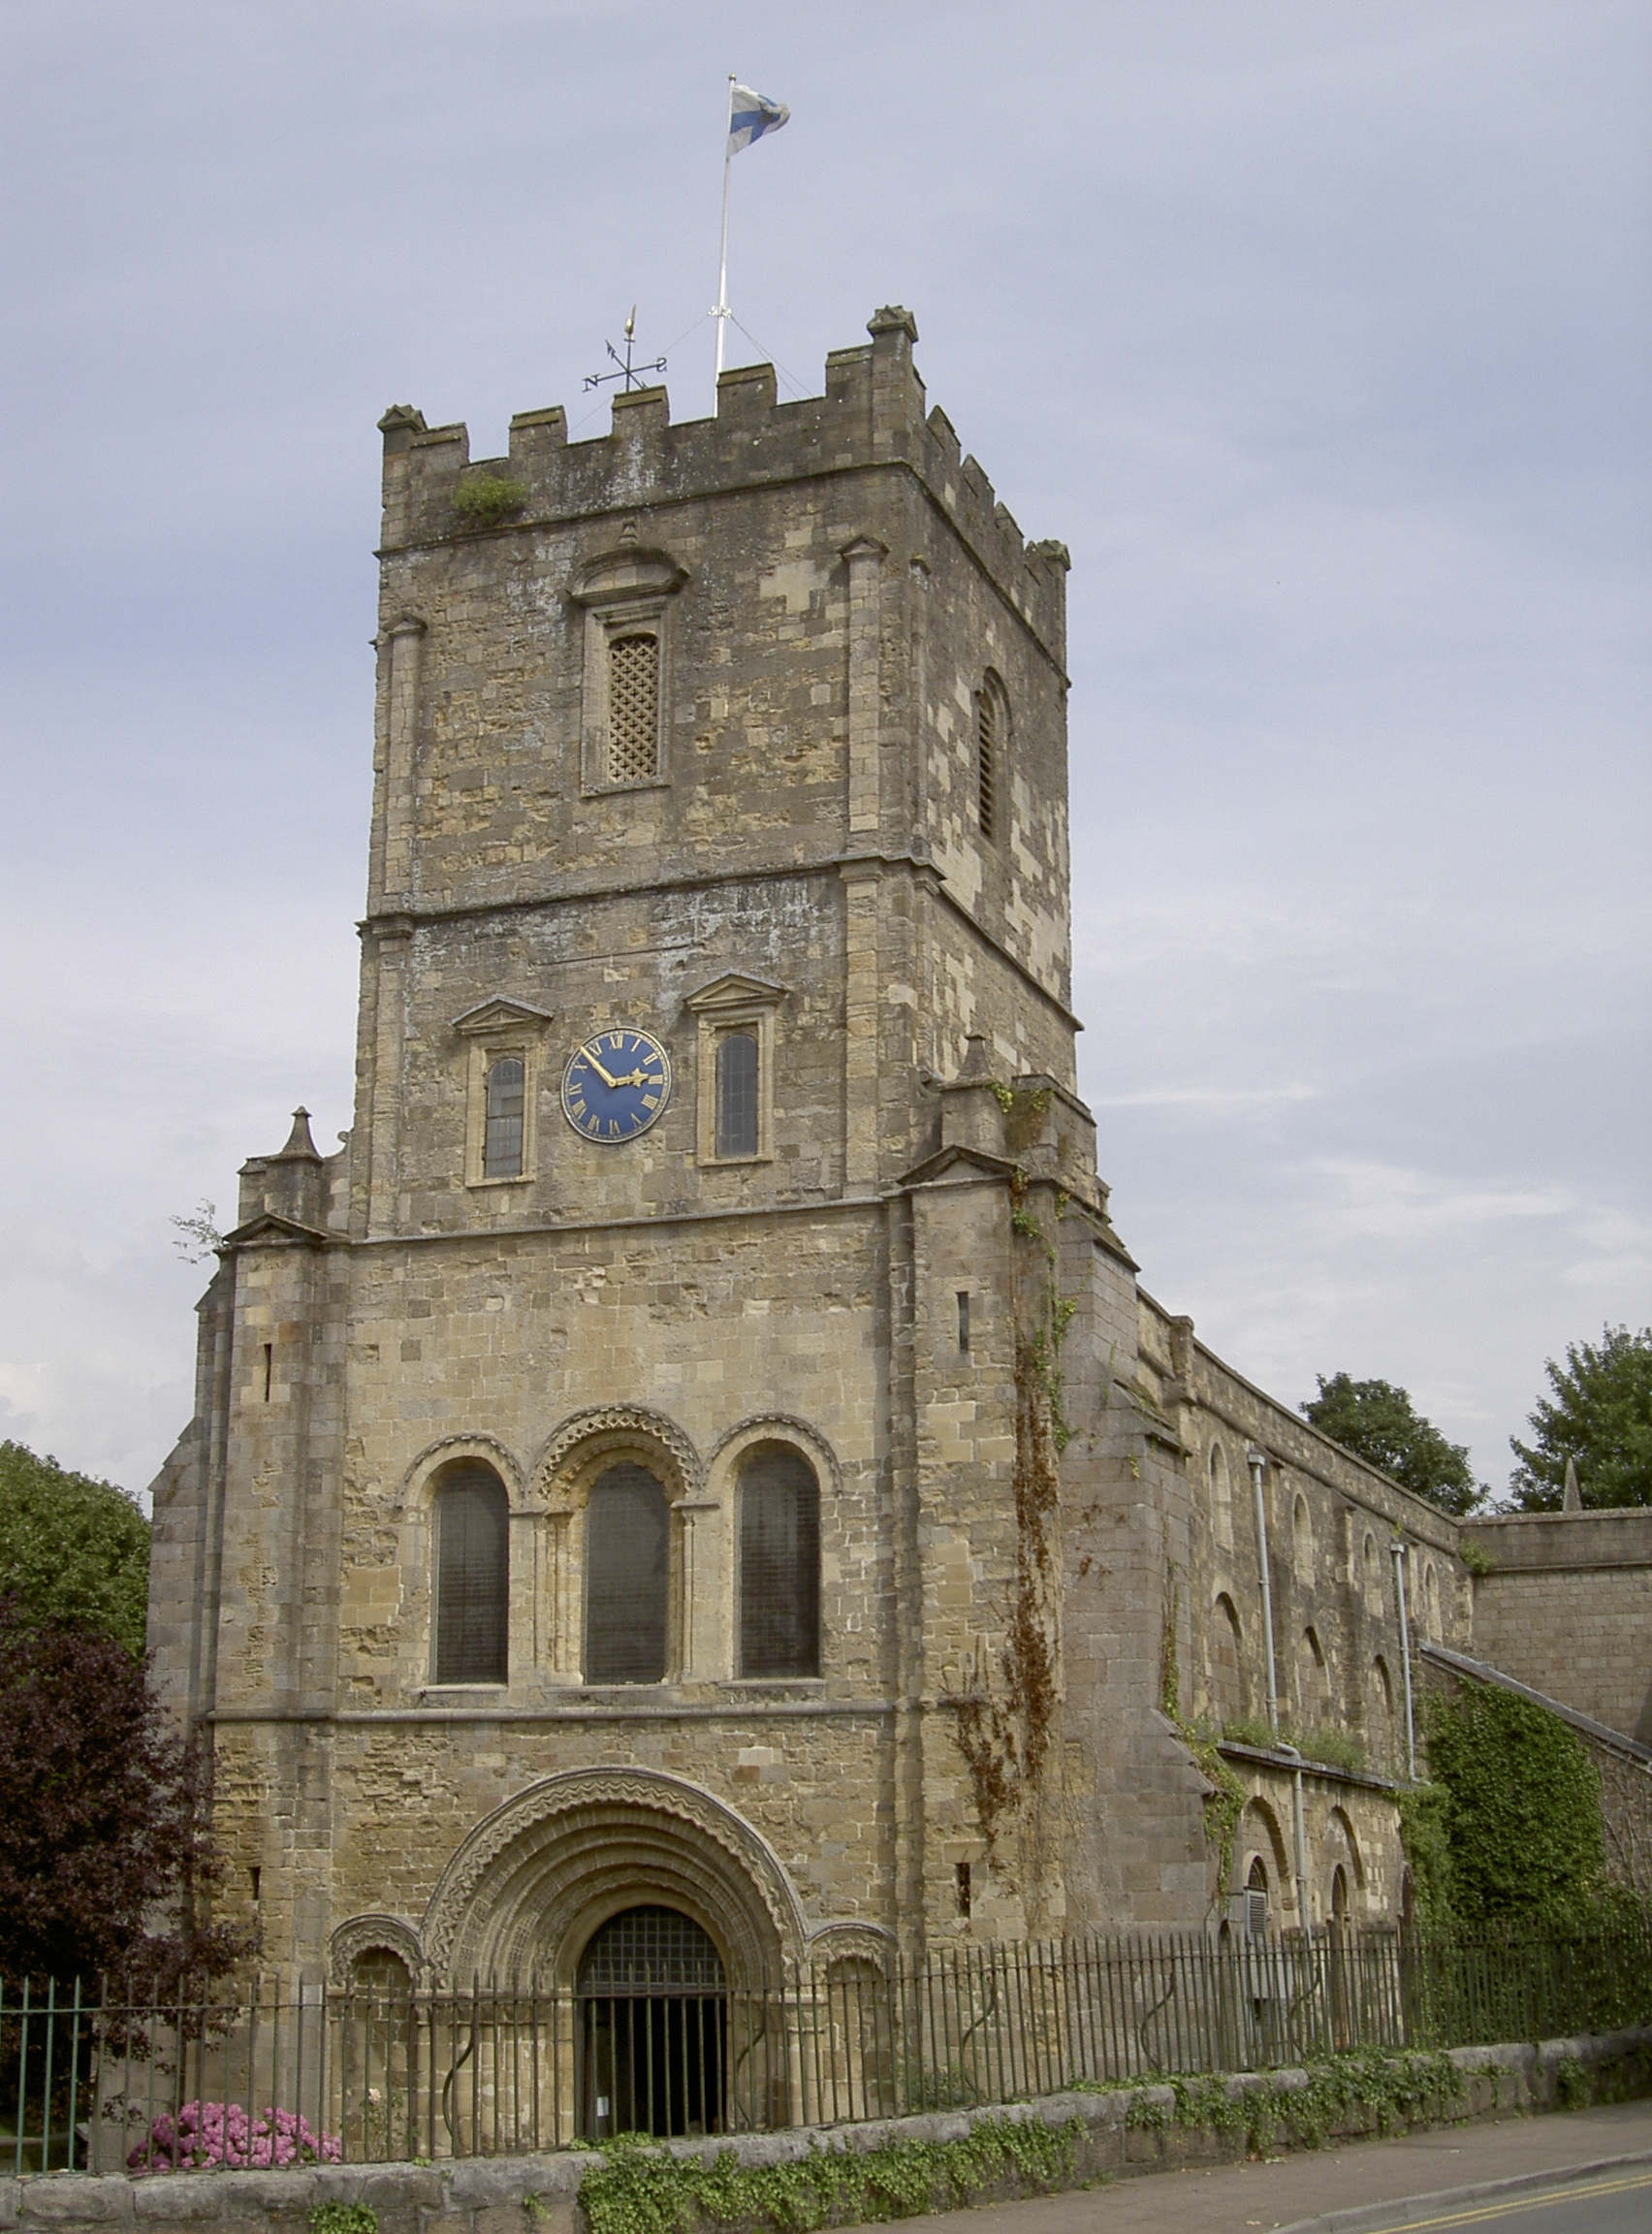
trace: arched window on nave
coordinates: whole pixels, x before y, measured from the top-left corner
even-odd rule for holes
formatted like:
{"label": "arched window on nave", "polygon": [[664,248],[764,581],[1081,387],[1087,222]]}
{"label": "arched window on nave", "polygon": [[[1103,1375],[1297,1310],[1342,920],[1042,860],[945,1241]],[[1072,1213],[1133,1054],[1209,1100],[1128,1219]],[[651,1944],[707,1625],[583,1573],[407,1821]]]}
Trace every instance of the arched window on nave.
{"label": "arched window on nave", "polygon": [[508,1496],[495,1470],[478,1460],[461,1460],[445,1470],[438,1483],[433,1503],[435,1556],[434,1680],[438,1683],[503,1683],[508,1677]]}
{"label": "arched window on nave", "polygon": [[664,1486],[653,1473],[636,1461],[620,1461],[606,1469],[590,1489],[586,1517],[586,1680],[590,1683],[658,1683],[665,1678],[668,1647],[669,1561],[669,1506]]}
{"label": "arched window on nave", "polygon": [[814,1676],[820,1673],[819,1598],[819,1488],[814,1470],[797,1450],[776,1442],[759,1446],[746,1457],[739,1475],[740,1612],[740,1674],[748,1677]]}

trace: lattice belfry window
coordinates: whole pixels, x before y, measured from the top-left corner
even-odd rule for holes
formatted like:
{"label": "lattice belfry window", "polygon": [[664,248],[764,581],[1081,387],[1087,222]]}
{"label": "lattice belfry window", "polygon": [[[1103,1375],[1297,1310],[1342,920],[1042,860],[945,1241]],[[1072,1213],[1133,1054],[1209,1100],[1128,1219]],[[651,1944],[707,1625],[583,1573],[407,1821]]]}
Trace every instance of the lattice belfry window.
{"label": "lattice belfry window", "polygon": [[609,686],[607,780],[616,784],[652,781],[658,775],[658,715],[659,643],[653,633],[632,633],[613,637],[609,647]]}
{"label": "lattice belfry window", "polygon": [[524,1064],[520,1058],[506,1057],[494,1062],[487,1073],[484,1173],[488,1179],[521,1177],[524,1167]]}

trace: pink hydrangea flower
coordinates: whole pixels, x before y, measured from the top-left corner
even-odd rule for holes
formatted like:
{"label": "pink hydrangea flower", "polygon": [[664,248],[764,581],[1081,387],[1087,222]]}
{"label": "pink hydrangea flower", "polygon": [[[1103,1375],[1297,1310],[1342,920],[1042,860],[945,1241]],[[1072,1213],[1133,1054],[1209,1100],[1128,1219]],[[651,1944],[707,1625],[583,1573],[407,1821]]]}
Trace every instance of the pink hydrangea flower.
{"label": "pink hydrangea flower", "polygon": [[175,2119],[166,2112],[154,2118],[148,2141],[130,2152],[127,2168],[134,2173],[216,2169],[275,2168],[295,2164],[341,2161],[343,2144],[338,2136],[316,2132],[300,2114],[275,2107],[255,2116],[239,2104],[195,2100],[182,2106]]}

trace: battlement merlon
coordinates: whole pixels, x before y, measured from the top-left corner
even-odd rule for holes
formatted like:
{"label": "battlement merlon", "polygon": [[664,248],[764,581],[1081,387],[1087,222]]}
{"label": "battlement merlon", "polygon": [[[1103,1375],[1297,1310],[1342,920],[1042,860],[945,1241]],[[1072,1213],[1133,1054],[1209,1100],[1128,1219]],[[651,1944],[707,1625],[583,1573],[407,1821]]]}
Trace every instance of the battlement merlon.
{"label": "battlement merlon", "polygon": [[[908,469],[1047,654],[1064,670],[1066,547],[1058,541],[1028,542],[975,459],[967,456],[942,410],[926,408],[925,387],[911,361],[917,327],[908,310],[886,306],[869,322],[870,344],[828,354],[824,395],[779,403],[772,365],[743,366],[719,376],[716,417],[672,424],[663,386],[615,393],[610,433],[570,445],[564,409],[556,405],[513,417],[507,458],[472,462],[464,424],[429,428],[411,406],[394,405],[379,422],[384,438],[382,551],[390,552],[488,532],[505,535],[554,522],[699,498],[714,493],[891,465]],[[494,525],[479,527],[488,514],[455,509],[461,489],[487,480],[504,484]]]}

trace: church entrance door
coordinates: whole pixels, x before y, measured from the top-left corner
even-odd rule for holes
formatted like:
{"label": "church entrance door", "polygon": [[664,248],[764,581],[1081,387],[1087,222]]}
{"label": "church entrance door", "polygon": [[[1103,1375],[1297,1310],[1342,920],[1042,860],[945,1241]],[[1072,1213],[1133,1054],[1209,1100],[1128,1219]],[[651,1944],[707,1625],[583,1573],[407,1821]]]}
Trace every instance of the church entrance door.
{"label": "church entrance door", "polygon": [[722,2128],[728,2021],[726,1980],[721,1960],[710,1936],[687,1916],[663,1906],[638,1905],[610,1918],[591,1938],[581,1960],[578,1976],[582,2133],[597,2141],[627,2130],[664,2137],[715,2132]]}

